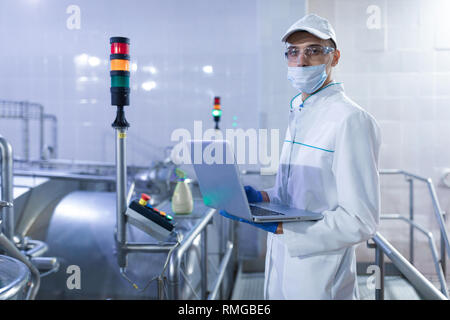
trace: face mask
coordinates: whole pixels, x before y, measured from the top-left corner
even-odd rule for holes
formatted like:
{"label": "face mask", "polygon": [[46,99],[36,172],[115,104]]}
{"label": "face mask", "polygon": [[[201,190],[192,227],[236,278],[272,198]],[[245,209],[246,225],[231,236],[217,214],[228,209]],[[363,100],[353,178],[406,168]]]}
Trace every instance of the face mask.
{"label": "face mask", "polygon": [[288,74],[287,78],[292,82],[293,87],[305,93],[309,94],[313,93],[319,89],[323,84],[327,78],[326,67],[325,63],[317,66],[295,67],[288,67]]}

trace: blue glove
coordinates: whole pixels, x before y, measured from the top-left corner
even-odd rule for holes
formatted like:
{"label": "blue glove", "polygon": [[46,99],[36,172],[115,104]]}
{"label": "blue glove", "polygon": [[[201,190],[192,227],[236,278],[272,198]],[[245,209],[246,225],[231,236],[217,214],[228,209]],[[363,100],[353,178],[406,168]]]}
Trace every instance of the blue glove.
{"label": "blue glove", "polygon": [[278,226],[278,222],[260,223],[255,223],[238,217],[231,215],[225,211],[224,210],[220,210],[219,212],[223,217],[231,219],[237,221],[247,223],[256,227],[275,234]]}
{"label": "blue glove", "polygon": [[248,199],[248,202],[251,203],[262,202],[263,200],[262,194],[261,192],[254,189],[253,187],[249,186],[244,186],[245,191]]}

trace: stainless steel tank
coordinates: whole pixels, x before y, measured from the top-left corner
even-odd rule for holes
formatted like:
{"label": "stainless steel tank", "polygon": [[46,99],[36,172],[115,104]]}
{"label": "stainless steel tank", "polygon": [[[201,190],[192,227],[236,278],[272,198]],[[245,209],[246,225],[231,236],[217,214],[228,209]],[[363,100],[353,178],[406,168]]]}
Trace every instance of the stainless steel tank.
{"label": "stainless steel tank", "polygon": [[[50,221],[45,241],[49,247],[47,255],[57,257],[60,262],[60,271],[43,278],[37,299],[157,299],[157,285],[155,281],[143,292],[138,291],[120,275],[115,254],[114,229],[116,221],[115,202],[115,193],[106,192],[76,191],[67,195],[56,208]],[[161,273],[166,258],[166,254],[133,253],[128,256],[127,276],[135,282],[140,288],[144,287],[148,280]],[[185,257],[186,272],[194,289],[200,286],[200,247],[201,241],[196,241]],[[128,242],[157,242],[153,238],[133,226],[127,226]],[[186,219],[180,219],[177,223],[177,228],[181,233],[191,229],[198,220]],[[71,270],[78,267],[80,271],[80,288],[74,288],[69,284],[73,279],[74,274]],[[184,298],[192,298],[192,292],[184,282],[183,286]],[[214,279],[213,275],[209,278]]]}
{"label": "stainless steel tank", "polygon": [[29,270],[25,264],[13,258],[6,256],[0,255],[0,300],[20,300],[25,298],[28,289],[27,284],[29,280],[31,275]]}

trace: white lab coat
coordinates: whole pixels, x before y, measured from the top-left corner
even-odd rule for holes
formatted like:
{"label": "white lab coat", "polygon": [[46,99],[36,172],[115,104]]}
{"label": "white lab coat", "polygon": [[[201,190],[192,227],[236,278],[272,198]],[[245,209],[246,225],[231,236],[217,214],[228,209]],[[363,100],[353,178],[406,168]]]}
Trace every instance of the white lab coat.
{"label": "white lab coat", "polygon": [[379,221],[379,186],[378,159],[380,144],[379,128],[372,116],[366,112],[344,94],[343,87],[340,83],[333,83],[302,101],[300,94],[291,101],[290,120],[282,150],[275,186],[267,191],[271,202],[284,204],[301,209],[324,213],[324,219],[312,222],[283,222],[283,235],[268,233],[264,293],[266,299],[359,299],[359,294],[357,285],[355,247],[358,243],[368,240],[375,234]]}

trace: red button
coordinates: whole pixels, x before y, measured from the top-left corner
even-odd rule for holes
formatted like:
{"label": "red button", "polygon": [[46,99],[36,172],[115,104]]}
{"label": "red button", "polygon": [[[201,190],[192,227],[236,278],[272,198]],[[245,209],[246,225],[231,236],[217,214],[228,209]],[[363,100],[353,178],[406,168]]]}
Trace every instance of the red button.
{"label": "red button", "polygon": [[148,195],[144,193],[141,194],[141,199],[145,200],[146,201],[150,200],[151,197]]}

